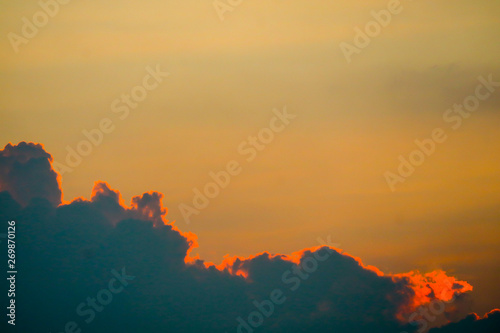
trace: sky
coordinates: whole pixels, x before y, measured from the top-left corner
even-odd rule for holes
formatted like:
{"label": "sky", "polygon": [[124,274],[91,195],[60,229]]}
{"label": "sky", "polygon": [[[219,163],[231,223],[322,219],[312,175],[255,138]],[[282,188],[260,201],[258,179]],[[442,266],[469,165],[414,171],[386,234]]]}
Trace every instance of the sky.
{"label": "sky", "polygon": [[[43,151],[50,154],[62,194],[62,209],[78,198],[89,203],[99,180],[122,195],[121,207],[134,207],[130,200],[143,193],[162,193],[162,206],[141,219],[159,220],[196,235],[198,246],[189,251],[191,257],[218,265],[232,257],[250,258],[258,253],[287,254],[320,245],[317,239],[330,237],[337,247],[388,275],[442,271],[473,286],[467,309],[481,316],[498,306],[500,207],[500,131],[499,11],[500,4],[494,1],[403,0],[392,14],[391,1],[301,1],[297,0],[207,1],[74,1],[51,6],[52,15],[33,32],[25,23],[42,16],[40,3],[31,0],[20,3],[0,3],[0,45],[0,148],[25,141],[43,144]],[[35,196],[47,198],[54,205],[60,205],[58,191],[47,195],[47,188],[38,188],[24,200],[7,173],[3,173],[0,189],[8,192],[25,208]],[[128,103],[122,98],[142,92],[139,99]],[[210,198],[204,193],[207,187],[217,193]],[[384,26],[375,20],[388,13]],[[367,28],[371,36],[359,37]]]}

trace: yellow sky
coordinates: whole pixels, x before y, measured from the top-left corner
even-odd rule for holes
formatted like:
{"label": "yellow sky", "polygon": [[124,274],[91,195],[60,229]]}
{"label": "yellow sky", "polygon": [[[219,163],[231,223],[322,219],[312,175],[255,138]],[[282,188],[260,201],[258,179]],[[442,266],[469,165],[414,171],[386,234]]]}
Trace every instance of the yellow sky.
{"label": "yellow sky", "polygon": [[[493,94],[455,132],[443,119],[443,112],[473,93],[479,76],[500,78],[498,1],[402,1],[403,10],[348,64],[339,46],[341,42],[353,43],[354,27],[363,27],[372,20],[371,11],[386,9],[388,1],[353,1],[245,0],[221,21],[211,1],[72,1],[61,8],[38,33],[15,53],[7,37],[10,32],[21,34],[22,17],[30,18],[41,9],[36,1],[0,4],[0,86],[1,142],[35,141],[43,143],[56,161],[65,162],[67,146],[74,147],[83,139],[82,130],[96,128],[103,117],[112,119],[116,127],[73,172],[63,175],[64,197],[89,196],[93,183],[100,178],[121,191],[127,203],[132,196],[152,189],[164,193],[170,219],[177,219],[180,229],[198,233],[200,257],[217,262],[226,254],[247,255],[265,250],[287,253],[316,244],[316,237],[329,235],[347,251],[388,271],[440,268],[453,269],[473,280],[487,270],[485,285],[493,282],[499,271],[484,264],[498,253],[500,175],[499,90]],[[209,172],[222,170],[230,160],[240,160],[243,170],[188,226],[177,208],[192,201],[194,188],[201,188],[210,181]],[[443,128],[449,138],[393,193],[384,179],[384,172],[397,170],[399,154],[406,156],[416,148],[414,140],[429,138],[434,128]],[[236,151],[239,144],[268,125],[274,108],[284,108],[297,117],[250,163]],[[171,74],[123,121],[111,110],[111,102],[141,83],[147,68],[158,66]]]}

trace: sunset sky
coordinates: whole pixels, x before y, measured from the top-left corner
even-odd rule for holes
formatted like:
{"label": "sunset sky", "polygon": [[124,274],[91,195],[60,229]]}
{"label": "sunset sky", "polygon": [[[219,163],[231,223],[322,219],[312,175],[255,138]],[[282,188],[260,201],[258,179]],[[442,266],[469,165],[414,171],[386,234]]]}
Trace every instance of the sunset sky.
{"label": "sunset sky", "polygon": [[[0,4],[0,113],[1,119],[0,148],[23,141],[41,143],[57,164],[68,166],[68,149],[74,150],[86,138],[83,132],[97,129],[106,117],[113,127],[80,163],[62,174],[63,201],[69,203],[78,196],[90,200],[95,181],[104,181],[120,192],[127,206],[133,197],[152,190],[163,193],[163,204],[168,210],[166,218],[182,231],[197,234],[199,247],[190,254],[219,265],[226,255],[247,257],[263,251],[288,254],[319,245],[317,239],[329,236],[338,247],[386,273],[443,271],[473,286],[471,311],[482,315],[499,306],[500,250],[500,61],[500,2],[485,0],[401,0],[400,13],[392,15],[389,23],[348,61],[339,45],[354,44],[357,29],[375,20],[371,11],[387,10],[389,1],[354,1],[244,0],[221,15],[210,0],[156,1],[72,1],[60,7],[34,37],[14,46],[10,32],[23,37],[23,16],[31,20],[41,7],[36,0]],[[241,169],[209,204],[187,220],[179,207],[193,204],[194,191],[213,181],[210,174],[225,170],[230,161],[237,161]],[[406,160],[417,147],[415,140],[427,141],[438,128],[446,137],[413,173],[392,188],[387,181],[387,171],[397,175],[401,154]],[[238,147],[270,126],[270,121],[284,110],[294,117],[250,162]],[[137,106],[117,113],[115,101],[143,84],[145,76],[160,68],[163,75]],[[447,111],[477,93],[478,84],[487,95],[474,112],[452,121]],[[484,86],[489,77],[495,84]]]}

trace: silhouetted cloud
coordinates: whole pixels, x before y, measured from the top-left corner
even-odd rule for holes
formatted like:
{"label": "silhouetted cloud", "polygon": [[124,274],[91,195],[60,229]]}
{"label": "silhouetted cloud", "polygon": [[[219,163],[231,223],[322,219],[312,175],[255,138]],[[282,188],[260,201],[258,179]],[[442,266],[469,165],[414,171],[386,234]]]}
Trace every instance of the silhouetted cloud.
{"label": "silhouetted cloud", "polygon": [[470,314],[464,319],[456,323],[451,323],[443,327],[431,329],[429,333],[496,333],[500,332],[500,309],[495,309],[488,313],[481,319],[477,314]]}
{"label": "silhouetted cloud", "polygon": [[57,178],[58,176],[50,164],[53,160],[51,155],[46,152],[41,144],[21,142],[16,147],[11,144],[6,145],[4,149],[0,151],[0,191],[8,191],[16,201],[25,206],[33,198],[37,197],[46,199],[51,203],[56,206],[61,203],[61,190],[59,186]]}
{"label": "silhouetted cloud", "polygon": [[[20,332],[100,332],[296,332],[416,332],[418,327],[407,323],[407,316],[419,307],[435,300],[446,301],[473,289],[467,282],[457,280],[441,271],[427,273],[385,274],[374,267],[364,265],[361,260],[330,246],[318,246],[288,255],[261,253],[247,258],[239,257],[227,258],[218,266],[188,255],[197,244],[196,235],[183,232],[166,219],[167,210],[162,206],[162,193],[150,192],[133,198],[130,206],[125,205],[119,193],[104,182],[95,182],[90,200],[79,198],[59,206],[61,195],[57,178],[50,167],[51,157],[40,145],[22,143],[16,146],[8,145],[2,152],[2,171],[0,182],[4,191],[0,193],[0,210],[3,224],[10,220],[16,220],[16,255],[18,272],[16,287],[16,329]],[[34,176],[18,179],[29,171]],[[13,329],[3,321],[1,325],[6,329]],[[8,288],[6,279],[1,288]]]}

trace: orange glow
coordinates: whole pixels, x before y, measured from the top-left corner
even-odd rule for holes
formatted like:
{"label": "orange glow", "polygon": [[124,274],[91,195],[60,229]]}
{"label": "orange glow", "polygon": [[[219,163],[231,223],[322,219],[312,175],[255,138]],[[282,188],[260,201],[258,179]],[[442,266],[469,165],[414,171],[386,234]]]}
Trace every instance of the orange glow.
{"label": "orange glow", "polygon": [[[323,245],[307,248],[294,252],[289,255],[283,254],[271,254],[266,251],[248,257],[236,256],[231,257],[228,255],[224,256],[224,259],[221,264],[217,265],[210,263],[205,263],[206,267],[214,266],[220,271],[227,270],[230,274],[248,277],[248,272],[240,267],[245,261],[249,261],[259,256],[264,255],[268,256],[271,259],[278,258],[292,263],[296,265],[300,264],[302,258],[308,253],[313,253],[325,247],[328,247],[338,253],[352,258],[362,267],[375,273],[379,276],[384,276],[384,273],[374,266],[363,264],[361,259],[346,253],[341,249]],[[193,259],[199,259],[199,255],[194,258],[190,258],[185,262],[193,262]]]}
{"label": "orange glow", "polygon": [[[399,274],[385,274],[375,266],[363,264],[361,258],[345,253],[342,249],[321,245],[303,249],[287,255],[283,254],[271,254],[267,251],[258,253],[247,257],[226,255],[218,266],[211,262],[204,262],[199,255],[192,256],[192,250],[198,247],[197,235],[191,232],[182,232],[178,227],[174,225],[175,221],[170,223],[165,217],[168,211],[161,203],[164,194],[151,191],[132,198],[130,206],[126,206],[119,191],[113,190],[107,182],[96,181],[90,197],[92,202],[97,195],[105,195],[115,197],[118,203],[126,212],[137,212],[150,219],[158,218],[159,213],[164,225],[169,225],[175,231],[185,238],[189,246],[184,261],[186,265],[201,264],[206,268],[213,267],[222,272],[227,272],[232,275],[249,279],[249,272],[243,267],[244,263],[263,255],[271,260],[277,258],[297,265],[301,263],[302,258],[306,255],[327,247],[340,254],[354,259],[361,268],[374,272],[378,276],[390,276],[394,282],[405,280],[414,291],[414,295],[409,304],[401,308],[397,318],[403,320],[404,315],[412,312],[420,306],[427,304],[434,300],[449,302],[457,294],[472,291],[473,287],[467,281],[460,281],[451,276],[447,276],[444,271],[438,270],[423,274],[417,271]],[[158,199],[157,206],[141,205],[140,200],[146,194]],[[89,201],[82,197],[77,197],[70,202]]]}
{"label": "orange glow", "polygon": [[88,202],[90,201],[82,196],[74,198],[70,201],[65,202],[60,205],[68,205],[72,203],[79,203],[84,202]]}
{"label": "orange glow", "polygon": [[199,255],[197,255],[193,257],[190,255],[193,249],[198,248],[197,235],[191,232],[183,232],[177,228],[178,227],[172,224],[171,223],[172,230],[176,231],[187,240],[189,247],[187,251],[185,256],[184,261],[187,264],[193,264],[198,260],[200,260]]}
{"label": "orange glow", "polygon": [[224,256],[224,259],[221,264],[213,266],[220,271],[227,271],[232,275],[236,275],[241,276],[248,279],[248,271],[241,267],[241,266],[245,261],[249,261],[259,256],[263,255],[267,255],[270,259],[281,256],[283,255],[272,255],[267,252],[263,252],[250,256],[246,258],[239,256],[235,256],[231,257],[228,255]]}
{"label": "orange glow", "polygon": [[384,276],[385,274],[380,270],[376,267],[371,265],[364,265],[361,259],[361,258],[353,256],[347,253],[343,252],[342,253],[340,253],[344,255],[353,258],[359,265],[365,269],[373,272],[379,276]]}
{"label": "orange glow", "polygon": [[122,207],[127,208],[123,199],[120,192],[117,190],[113,190],[109,184],[107,182],[98,180],[94,184],[94,186],[92,190],[91,197],[91,201],[93,201],[95,197],[101,194],[106,194],[113,193],[116,197],[118,202]]}
{"label": "orange glow", "polygon": [[460,281],[451,276],[447,276],[445,272],[441,270],[438,270],[423,274],[417,271],[412,271],[408,273],[396,274],[393,276],[393,280],[402,279],[407,279],[415,293],[412,304],[406,309],[403,309],[404,312],[412,312],[418,307],[437,299],[446,302],[451,301],[456,294],[459,294],[473,290],[473,286],[465,281]]}
{"label": "orange glow", "polygon": [[494,314],[495,313],[500,312],[500,309],[496,308],[497,309],[494,309],[485,314],[483,318],[487,318]]}
{"label": "orange glow", "polygon": [[[378,276],[390,276],[394,282],[403,279],[407,281],[414,292],[414,295],[409,303],[401,308],[398,317],[401,321],[405,321],[404,314],[408,314],[414,311],[420,306],[427,304],[437,299],[446,302],[450,302],[456,294],[459,294],[474,290],[471,284],[465,281],[459,281],[455,277],[449,276],[442,270],[437,270],[423,274],[417,271],[399,274],[390,274],[386,275],[375,266],[365,265],[359,257],[355,257],[336,248],[330,247],[333,250],[343,255],[354,259],[362,268],[373,272]],[[271,259],[279,257],[283,260],[299,265],[302,259],[307,253],[314,252],[325,246],[317,246],[294,252],[290,255],[276,254],[271,254],[268,252],[263,252],[247,257],[226,255],[221,264],[217,265],[210,263],[204,263],[207,268],[213,266],[220,271],[226,271],[232,275],[241,276],[248,279],[249,275],[248,271],[243,268],[243,263],[262,255],[266,255]],[[189,259],[187,255],[186,263],[190,263],[199,260],[199,256]]]}
{"label": "orange glow", "polygon": [[[283,255],[283,259],[294,263],[299,266],[301,258],[308,252],[312,253],[324,247],[328,247],[328,246],[324,245],[320,245],[314,247],[306,248],[302,250],[291,253],[293,254],[287,255]],[[338,249],[331,247],[329,247],[330,248],[335,251],[339,253],[340,253],[344,252],[340,249]]]}

